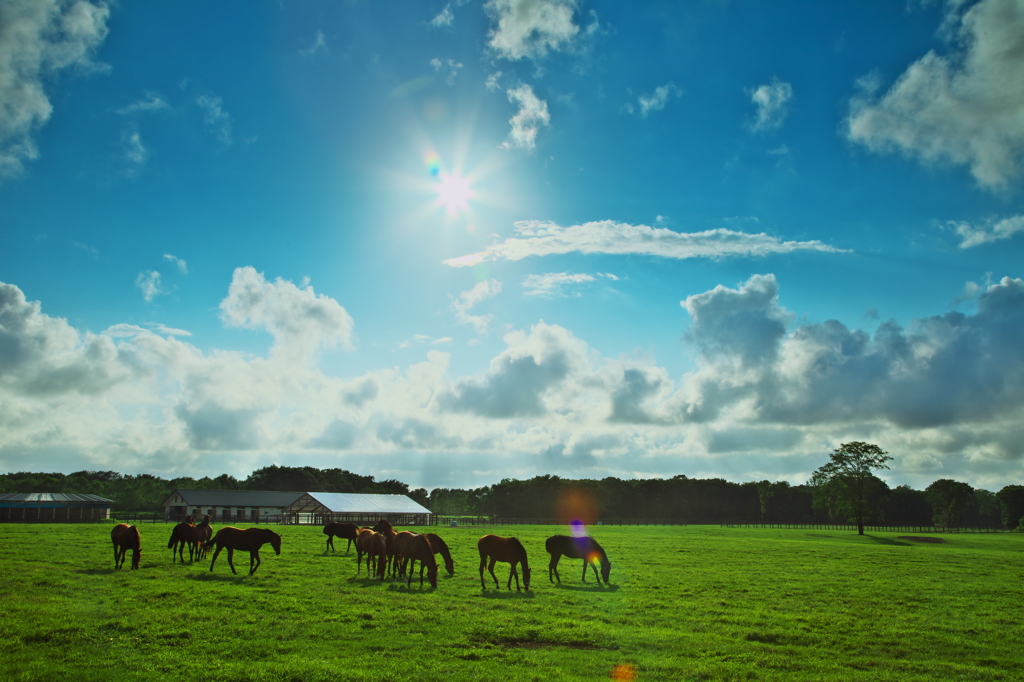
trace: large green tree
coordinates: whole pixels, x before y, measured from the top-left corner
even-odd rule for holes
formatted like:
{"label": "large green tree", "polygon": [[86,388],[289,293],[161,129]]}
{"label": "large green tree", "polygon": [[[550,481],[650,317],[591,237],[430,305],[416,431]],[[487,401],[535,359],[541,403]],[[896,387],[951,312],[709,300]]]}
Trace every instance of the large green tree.
{"label": "large green tree", "polygon": [[862,442],[844,443],[830,455],[830,461],[812,473],[810,484],[814,489],[814,506],[829,508],[830,512],[848,516],[858,527],[858,534],[863,535],[865,521],[878,510],[888,487],[872,473],[878,469],[889,469],[887,462],[893,460],[878,445]]}
{"label": "large green tree", "polygon": [[940,479],[935,481],[926,488],[924,492],[933,509],[933,520],[936,526],[944,528],[959,528],[963,526],[968,512],[974,503],[974,490],[969,484],[949,479]]}

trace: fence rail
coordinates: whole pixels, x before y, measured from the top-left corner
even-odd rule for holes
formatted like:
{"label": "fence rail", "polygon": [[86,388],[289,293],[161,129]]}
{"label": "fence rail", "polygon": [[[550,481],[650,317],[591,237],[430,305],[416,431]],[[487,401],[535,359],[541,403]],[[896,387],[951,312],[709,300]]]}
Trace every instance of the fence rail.
{"label": "fence rail", "polygon": [[[988,526],[974,526],[950,527],[915,525],[864,524],[864,531],[885,532],[938,533],[992,533],[1015,532],[1013,529],[995,528]],[[740,528],[793,529],[855,531],[859,528],[856,524],[818,523],[771,523],[749,522],[722,522],[722,527]]]}

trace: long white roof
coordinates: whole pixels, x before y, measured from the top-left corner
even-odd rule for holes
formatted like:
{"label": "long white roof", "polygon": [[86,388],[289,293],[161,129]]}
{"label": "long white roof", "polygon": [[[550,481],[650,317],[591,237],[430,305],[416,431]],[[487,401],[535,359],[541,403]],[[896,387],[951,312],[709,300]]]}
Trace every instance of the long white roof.
{"label": "long white roof", "polygon": [[310,492],[309,496],[332,512],[343,513],[389,513],[412,514],[431,514],[432,512],[405,495],[389,494],[366,494],[344,493]]}

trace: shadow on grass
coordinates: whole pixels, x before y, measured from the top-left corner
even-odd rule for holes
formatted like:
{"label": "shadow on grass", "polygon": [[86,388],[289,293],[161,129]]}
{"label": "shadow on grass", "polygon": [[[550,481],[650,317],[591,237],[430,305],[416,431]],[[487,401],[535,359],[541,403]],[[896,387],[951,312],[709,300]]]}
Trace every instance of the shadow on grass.
{"label": "shadow on grass", "polygon": [[201,581],[228,582],[238,583],[253,577],[248,575],[248,569],[243,573],[241,572],[237,575],[231,574],[229,570],[227,573],[215,573],[207,571],[200,573],[194,573],[187,575],[188,579]]}
{"label": "shadow on grass", "polygon": [[865,537],[869,538],[876,543],[885,545],[904,546],[910,546],[911,543],[890,538],[874,536],[869,534],[865,534]]}
{"label": "shadow on grass", "polygon": [[591,583],[572,585],[568,585],[560,583],[556,583],[550,586],[555,589],[568,590],[576,592],[605,593],[610,593],[615,592],[619,589],[619,585],[615,584],[607,585],[595,585]]}
{"label": "shadow on grass", "polygon": [[511,599],[534,599],[535,597],[533,590],[518,591],[496,590],[489,588],[481,588],[481,596],[485,598],[492,599],[506,600]]}
{"label": "shadow on grass", "polygon": [[388,587],[389,591],[405,594],[426,594],[434,592],[438,589],[433,587],[428,582],[424,582],[422,587],[418,584],[417,580],[413,580],[412,584],[407,586],[405,582],[393,583]]}

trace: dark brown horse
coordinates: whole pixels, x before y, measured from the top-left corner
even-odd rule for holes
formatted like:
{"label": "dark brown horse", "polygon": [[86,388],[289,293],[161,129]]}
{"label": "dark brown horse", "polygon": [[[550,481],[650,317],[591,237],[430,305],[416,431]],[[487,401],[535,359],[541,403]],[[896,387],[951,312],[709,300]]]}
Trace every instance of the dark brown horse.
{"label": "dark brown horse", "polygon": [[132,550],[131,570],[139,569],[141,550],[141,541],[139,529],[135,525],[130,526],[122,523],[113,527],[111,531],[111,538],[114,550],[115,569],[120,570],[123,565],[128,549]]}
{"label": "dark brown horse", "polygon": [[233,550],[248,551],[250,554],[250,568],[249,575],[253,575],[261,562],[259,551],[264,544],[270,543],[276,554],[280,556],[281,546],[281,536],[275,532],[265,528],[253,528],[241,529],[233,527],[222,527],[207,546],[216,546],[211,563],[210,571],[212,572],[217,558],[223,548],[228,548],[228,562],[233,574],[237,574],[233,562]]}
{"label": "dark brown horse", "polygon": [[372,547],[371,539],[376,532],[368,528],[364,528],[359,531],[355,542],[357,551],[357,576],[359,575],[364,555],[368,555]]}
{"label": "dark brown horse", "polygon": [[[561,556],[578,559],[583,559],[583,568],[582,581],[586,582],[587,566],[592,567],[599,586],[603,577],[605,585],[609,584],[611,564],[604,549],[592,538],[588,536],[575,537],[564,535],[554,535],[547,539],[545,544],[547,552],[551,555],[549,566],[549,581],[561,583],[557,567]],[[596,563],[600,563],[601,569],[599,576]]]}
{"label": "dark brown horse", "polygon": [[389,571],[393,574],[397,573],[399,567],[398,564],[400,561],[395,543],[396,532],[390,523],[384,519],[380,519],[372,528],[372,530],[381,534],[385,537],[387,546],[387,554],[386,561]]}
{"label": "dark brown horse", "polygon": [[189,542],[192,537],[192,533],[191,529],[195,528],[192,515],[187,515],[184,522],[178,524],[172,529],[172,533],[168,543],[168,548],[172,549],[172,564],[179,555],[183,564],[184,562],[183,552],[187,545],[190,551],[190,561],[194,560],[194,556],[195,545]]}
{"label": "dark brown horse", "polygon": [[444,561],[446,570],[449,576],[454,576],[454,563],[449,548],[442,538],[436,534],[432,533],[427,533],[423,535],[428,539],[429,543],[435,554],[440,554]]}
{"label": "dark brown horse", "polygon": [[500,587],[494,572],[495,563],[499,561],[511,564],[508,587],[510,591],[512,578],[515,577],[518,592],[519,590],[519,576],[516,568],[517,564],[521,564],[525,589],[529,590],[531,571],[528,565],[527,554],[525,549],[520,541],[514,537],[507,538],[494,535],[487,535],[480,538],[478,542],[478,549],[480,557],[480,565],[479,569],[482,587],[486,589],[484,574],[485,566],[495,581],[496,589]]}
{"label": "dark brown horse", "polygon": [[404,572],[408,560],[408,571],[407,586],[411,584],[412,575],[414,570],[415,563],[418,559],[421,563],[420,574],[420,586],[423,586],[423,571],[427,569],[427,577],[432,587],[437,588],[438,565],[434,556],[435,551],[426,535],[411,534],[410,538],[401,545],[402,567]]}
{"label": "dark brown horse", "polygon": [[348,540],[348,544],[346,550],[347,554],[350,550],[352,543],[357,537],[360,529],[356,524],[339,522],[330,522],[324,526],[323,532],[327,537],[325,552],[329,549],[336,552],[333,541],[334,537]]}
{"label": "dark brown horse", "polygon": [[196,560],[201,560],[206,557],[213,533],[212,527],[210,524],[210,515],[204,513],[202,522],[196,525],[194,533],[197,539],[196,552]]}
{"label": "dark brown horse", "polygon": [[387,544],[386,536],[380,533],[374,532],[370,537],[368,542],[367,561],[367,566],[368,574],[377,577],[382,581],[384,580],[389,558]]}

